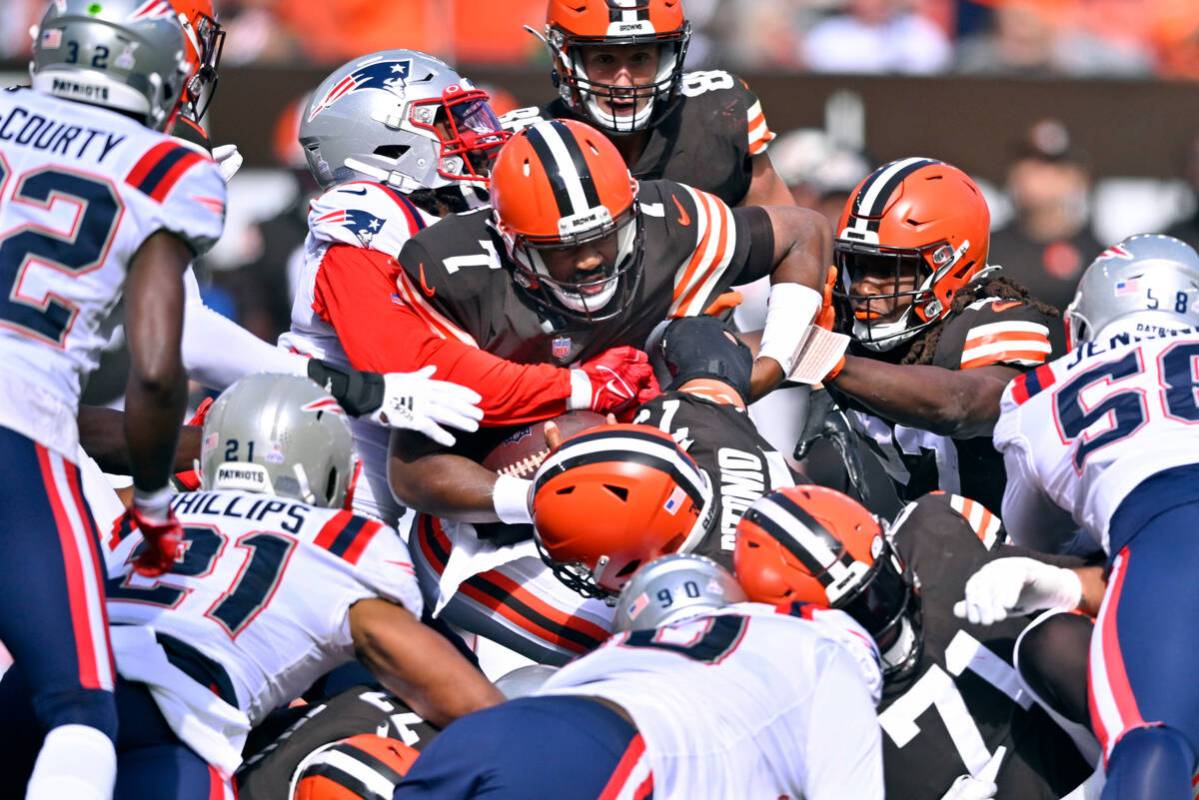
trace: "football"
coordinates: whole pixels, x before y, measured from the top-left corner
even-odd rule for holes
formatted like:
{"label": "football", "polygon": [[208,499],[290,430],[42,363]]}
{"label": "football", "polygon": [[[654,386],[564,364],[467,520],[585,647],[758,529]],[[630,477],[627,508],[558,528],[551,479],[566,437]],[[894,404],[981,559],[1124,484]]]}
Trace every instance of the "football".
{"label": "football", "polygon": [[[520,428],[502,441],[484,458],[482,465],[499,473],[521,478],[531,478],[550,451],[545,439],[544,430],[545,422],[538,422]],[[589,410],[579,410],[564,413],[553,419],[565,438],[577,433],[607,423],[604,415]]]}

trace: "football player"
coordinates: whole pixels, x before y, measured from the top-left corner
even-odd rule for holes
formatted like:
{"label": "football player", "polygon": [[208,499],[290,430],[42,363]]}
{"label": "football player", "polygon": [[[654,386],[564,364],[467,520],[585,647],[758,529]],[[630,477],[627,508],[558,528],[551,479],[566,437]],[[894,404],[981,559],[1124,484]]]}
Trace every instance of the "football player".
{"label": "football player", "polygon": [[1013,382],[1004,393],[1002,414],[994,434],[995,444],[1003,453],[1010,477],[1002,508],[1013,540],[1046,550],[1060,549],[1078,526],[1107,552],[1109,576],[1090,645],[1089,692],[1092,725],[1104,749],[1108,778],[1103,797],[1190,798],[1199,744],[1199,704],[1186,655],[1193,631],[1188,622],[1197,606],[1187,567],[1199,554],[1190,537],[1199,518],[1196,490],[1196,365],[1199,355],[1199,254],[1178,240],[1162,236],[1134,236],[1105,251],[1086,269],[1066,316],[1075,350]]}
{"label": "football player", "polygon": [[169,511],[167,482],[185,401],[179,342],[183,313],[183,272],[194,253],[205,252],[222,233],[226,190],[213,162],[178,145],[161,132],[176,113],[189,69],[183,57],[183,32],[167,4],[151,10],[126,0],[96,6],[77,0],[50,3],[37,31],[31,67],[32,85],[0,94],[0,251],[0,353],[5,369],[0,384],[0,441],[8,478],[0,494],[6,591],[0,605],[0,639],[29,675],[26,700],[31,701],[35,720],[24,731],[46,732],[28,790],[28,798],[108,798],[114,781],[116,720],[113,665],[104,611],[99,544],[79,488],[77,411],[81,388],[119,316],[111,313],[123,302],[131,355],[125,436],[133,463],[133,513],[145,528],[148,543],[137,567],[150,573],[162,570],[175,556],[180,528]]}
{"label": "football player", "polygon": [[1081,783],[1091,772],[1068,738],[1022,688],[1011,662],[1014,641],[1030,620],[1015,617],[985,628],[960,621],[952,613],[968,577],[981,565],[1004,556],[1033,554],[995,541],[1000,523],[976,502],[948,494],[930,494],[909,505],[887,532],[859,503],[838,492],[818,486],[800,486],[765,495],[746,512],[737,531],[736,575],[752,601],[775,603],[801,601],[844,610],[867,629],[880,646],[885,684],[878,717],[882,728],[887,796],[911,800],[994,797],[1021,800],[1062,797]]}
{"label": "football player", "polygon": [[1003,487],[1003,464],[988,438],[998,416],[1000,393],[1011,378],[1064,352],[1064,328],[1055,310],[1029,297],[1028,292],[987,262],[990,212],[978,187],[967,175],[949,164],[925,158],[905,158],[879,167],[853,191],[840,220],[833,251],[840,278],[841,322],[852,325],[852,349],[825,380],[906,500],[912,500],[934,489],[959,493],[981,502],[990,512],[998,512]]}
{"label": "football player", "polygon": [[741,79],[722,70],[683,72],[691,31],[681,0],[550,0],[543,33],[526,28],[547,46],[552,64],[551,77],[560,97],[542,106],[512,110],[500,119],[505,128],[516,131],[547,119],[575,119],[597,127],[616,145],[634,177],[640,180],[666,179],[687,184],[722,199],[728,205],[790,205],[793,201],[783,181],[776,174],[766,150],[775,135],[769,128],[760,102]]}
{"label": "football player", "polygon": [[[200,491],[179,495],[171,502],[183,530],[182,556],[163,574],[147,579],[128,567],[148,545],[138,526],[119,526],[103,541],[108,557],[107,609],[116,661],[120,730],[115,798],[144,797],[150,785],[154,796],[182,800],[233,797],[231,781],[248,731],[272,710],[291,701],[329,670],[356,657],[390,690],[404,697],[422,716],[439,725],[503,698],[441,635],[420,624],[421,600],[406,547],[395,531],[382,523],[341,509],[355,467],[351,431],[334,398],[306,378],[260,374],[238,382],[218,398],[205,422]],[[26,774],[32,738],[25,682],[35,679],[21,658],[0,684],[0,703],[5,721],[4,759],[14,777]]]}
{"label": "football player", "polygon": [[727,571],[702,556],[675,555],[645,565],[629,583],[617,609],[622,631],[598,650],[559,670],[533,695],[455,721],[425,749],[394,793],[395,800],[495,797],[547,798],[731,797],[883,798],[878,724],[873,711],[881,681],[875,648],[862,629],[845,615],[800,604],[782,609],[741,602],[745,595]]}

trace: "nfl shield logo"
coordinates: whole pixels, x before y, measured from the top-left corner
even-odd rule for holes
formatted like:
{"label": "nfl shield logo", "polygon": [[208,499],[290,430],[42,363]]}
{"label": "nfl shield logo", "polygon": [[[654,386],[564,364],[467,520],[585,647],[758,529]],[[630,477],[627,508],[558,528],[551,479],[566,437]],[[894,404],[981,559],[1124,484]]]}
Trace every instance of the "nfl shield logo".
{"label": "nfl shield logo", "polygon": [[572,339],[567,336],[553,337],[551,345],[551,353],[553,358],[560,361],[566,359],[570,354],[572,347]]}

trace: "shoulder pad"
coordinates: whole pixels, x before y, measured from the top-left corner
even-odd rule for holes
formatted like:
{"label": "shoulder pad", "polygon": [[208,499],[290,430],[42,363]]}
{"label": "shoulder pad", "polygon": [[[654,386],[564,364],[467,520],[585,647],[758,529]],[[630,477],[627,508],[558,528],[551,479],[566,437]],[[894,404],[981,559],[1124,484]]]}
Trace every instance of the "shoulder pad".
{"label": "shoulder pad", "polygon": [[427,222],[422,212],[402,193],[378,183],[363,181],[341,184],[326,191],[311,203],[308,219],[310,234],[319,241],[343,244],[380,251],[393,256],[397,255],[406,241],[427,226]]}
{"label": "shoulder pad", "polygon": [[724,106],[733,105],[733,113],[744,114],[745,126],[737,135],[743,142],[750,157],[758,155],[766,151],[775,134],[770,130],[760,101],[743,80],[723,70],[707,70],[685,73],[682,78],[679,90],[685,99],[701,98],[706,95]]}
{"label": "shoulder pad", "polygon": [[1037,366],[1052,358],[1059,338],[1054,330],[1061,327],[1060,322],[1046,315],[1021,300],[987,298],[972,304],[946,321],[934,358],[934,364],[950,369],[966,369],[995,365],[1002,365],[1023,368]]}
{"label": "shoulder pad", "polygon": [[[1003,539],[1001,519],[980,502],[954,494],[937,491],[925,495],[905,507],[891,525],[887,535],[894,539],[915,539],[925,546],[936,547],[932,540],[953,537],[969,536],[981,543],[988,550]],[[901,550],[909,549],[900,543]]]}
{"label": "shoulder pad", "polygon": [[223,231],[227,198],[226,185],[214,161],[191,146],[169,137],[165,138],[145,152],[126,176],[125,182],[157,205],[158,213],[155,228],[165,230],[179,237],[198,255],[205,253],[216,243]]}
{"label": "shoulder pad", "polygon": [[553,117],[544,108],[537,106],[531,106],[512,110],[499,117],[499,121],[502,128],[515,133],[539,122]]}

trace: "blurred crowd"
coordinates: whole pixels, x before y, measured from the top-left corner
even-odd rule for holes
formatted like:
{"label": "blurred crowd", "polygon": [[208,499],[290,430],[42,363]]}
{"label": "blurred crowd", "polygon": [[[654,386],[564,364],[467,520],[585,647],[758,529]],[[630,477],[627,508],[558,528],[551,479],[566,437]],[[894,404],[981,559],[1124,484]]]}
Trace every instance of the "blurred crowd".
{"label": "blurred crowd", "polygon": [[[1199,79],[1199,4],[1193,0],[689,0],[687,10],[695,31],[688,60],[691,68],[714,65],[737,71],[773,69],[842,73],[1040,76],[1157,76]],[[224,55],[225,64],[337,64],[357,54],[392,47],[418,48],[462,64],[526,64],[547,58],[536,40],[521,28],[521,22],[540,27],[545,0],[432,0],[284,2],[280,0],[224,0],[218,4],[222,21],[237,47]],[[5,13],[0,16],[0,58],[21,58],[29,53],[28,29],[43,0],[5,0]]]}

